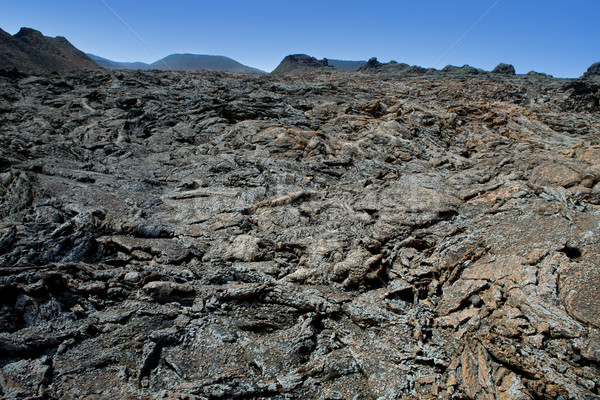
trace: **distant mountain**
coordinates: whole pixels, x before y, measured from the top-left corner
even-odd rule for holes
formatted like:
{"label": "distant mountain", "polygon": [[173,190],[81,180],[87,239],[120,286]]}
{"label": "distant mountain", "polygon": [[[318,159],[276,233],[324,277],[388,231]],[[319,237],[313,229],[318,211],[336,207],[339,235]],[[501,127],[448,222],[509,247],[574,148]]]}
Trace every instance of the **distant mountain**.
{"label": "distant mountain", "polygon": [[132,70],[143,69],[141,70],[150,69],[149,64],[141,62],[119,62],[110,60],[90,53],[85,54],[94,61],[101,67],[109,69],[134,69]]}
{"label": "distant mountain", "polygon": [[100,66],[109,69],[136,69],[147,70],[151,69],[164,70],[206,70],[237,73],[244,74],[263,75],[267,72],[255,68],[244,65],[230,58],[222,56],[187,54],[173,54],[166,57],[153,63],[149,64],[141,62],[120,62],[114,61],[92,54],[86,54]]}
{"label": "distant mountain", "polygon": [[348,71],[352,72],[365,65],[368,61],[349,61],[345,60],[327,59],[328,64],[338,70]]}
{"label": "distant mountain", "polygon": [[207,70],[258,75],[265,75],[267,72],[244,65],[230,58],[223,56],[188,54],[172,54],[149,65],[149,69],[170,70]]}
{"label": "distant mountain", "polygon": [[16,68],[23,71],[52,71],[86,69],[97,69],[98,65],[85,54],[73,46],[66,38],[59,36],[54,38],[43,36],[41,32],[30,28],[23,28],[14,36],[0,29],[0,69],[9,69]]}

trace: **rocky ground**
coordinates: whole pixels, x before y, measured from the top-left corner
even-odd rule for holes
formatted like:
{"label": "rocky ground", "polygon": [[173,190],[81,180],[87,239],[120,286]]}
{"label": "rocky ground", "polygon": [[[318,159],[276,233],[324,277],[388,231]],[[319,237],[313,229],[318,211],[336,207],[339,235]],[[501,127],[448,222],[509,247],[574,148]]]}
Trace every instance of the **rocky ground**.
{"label": "rocky ground", "polygon": [[219,73],[92,71],[43,75],[3,74],[0,79],[0,397],[60,399],[151,398],[395,399],[406,398],[505,399],[592,399],[600,397],[600,111],[598,82],[530,76],[445,76],[397,77],[328,71],[289,78],[238,76]]}

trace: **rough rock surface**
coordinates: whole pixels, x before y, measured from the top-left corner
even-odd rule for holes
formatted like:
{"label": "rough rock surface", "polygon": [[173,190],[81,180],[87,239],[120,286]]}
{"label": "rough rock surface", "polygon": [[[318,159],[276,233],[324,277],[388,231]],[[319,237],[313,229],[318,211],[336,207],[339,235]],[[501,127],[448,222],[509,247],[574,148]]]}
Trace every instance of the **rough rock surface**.
{"label": "rough rock surface", "polygon": [[595,399],[600,393],[600,338],[598,289],[600,260],[600,116],[594,107],[599,89],[572,81],[491,75],[399,78],[357,73],[306,74],[300,78],[232,76],[220,73],[100,71],[43,75],[0,75],[0,397],[75,399],[140,398],[216,399],[222,398],[325,399],[467,398],[472,399]]}

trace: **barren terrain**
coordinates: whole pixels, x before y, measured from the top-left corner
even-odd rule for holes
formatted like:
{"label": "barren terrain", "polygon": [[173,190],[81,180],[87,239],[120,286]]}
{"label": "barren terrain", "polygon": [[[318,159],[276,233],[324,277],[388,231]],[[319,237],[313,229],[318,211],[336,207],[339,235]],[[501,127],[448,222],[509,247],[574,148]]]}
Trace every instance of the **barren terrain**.
{"label": "barren terrain", "polygon": [[224,73],[100,71],[30,75],[6,72],[0,79],[0,396],[61,399],[150,398],[394,399],[403,398],[510,399],[592,399],[600,397],[600,115],[598,83],[591,80],[560,80],[540,76],[448,75],[405,77],[324,71],[289,77],[228,75]]}

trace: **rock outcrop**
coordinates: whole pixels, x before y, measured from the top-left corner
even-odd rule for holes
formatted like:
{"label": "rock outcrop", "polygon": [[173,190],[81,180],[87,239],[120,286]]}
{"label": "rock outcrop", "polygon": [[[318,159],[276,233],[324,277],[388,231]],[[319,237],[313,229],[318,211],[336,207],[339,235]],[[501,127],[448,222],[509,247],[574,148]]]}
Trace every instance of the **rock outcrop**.
{"label": "rock outcrop", "polygon": [[441,72],[444,73],[456,75],[462,75],[466,76],[473,75],[486,74],[487,72],[481,69],[476,68],[469,65],[464,65],[461,67],[450,65],[448,65],[442,69]]}
{"label": "rock outcrop", "polygon": [[91,69],[99,69],[98,65],[85,54],[76,48],[63,37],[45,37],[39,31],[29,28],[22,28],[19,32],[13,36],[0,29],[0,69],[14,69],[32,72],[32,71],[43,72]]}
{"label": "rock outcrop", "polygon": [[302,57],[289,64],[317,66],[300,79],[274,75],[259,77],[204,72],[98,71],[45,74],[0,73],[0,397],[66,399],[136,398],[377,399],[597,399],[600,395],[600,338],[598,289],[600,261],[600,114],[592,106],[598,92],[591,82],[494,75],[427,74],[390,79],[378,74],[321,71],[325,64]]}
{"label": "rock outcrop", "polygon": [[516,73],[514,66],[510,64],[500,63],[491,71],[494,74],[511,75],[515,75]]}
{"label": "rock outcrop", "polygon": [[314,57],[302,54],[287,55],[278,66],[271,74],[276,75],[287,75],[300,74],[306,72],[317,71],[324,68],[328,68],[331,69],[326,59],[319,60]]}
{"label": "rock outcrop", "polygon": [[380,72],[385,64],[379,62],[377,58],[375,57],[371,57],[366,63],[366,64],[359,68],[358,71],[365,72]]}

